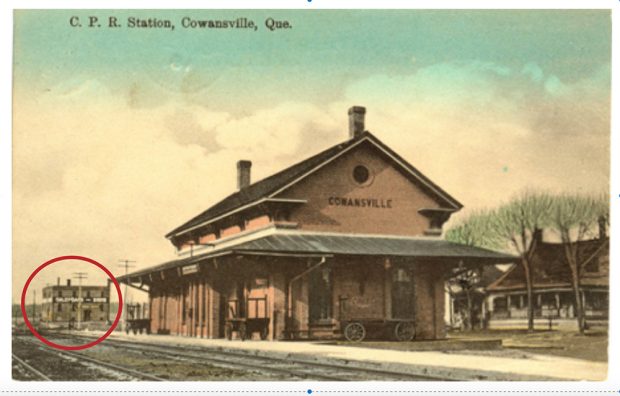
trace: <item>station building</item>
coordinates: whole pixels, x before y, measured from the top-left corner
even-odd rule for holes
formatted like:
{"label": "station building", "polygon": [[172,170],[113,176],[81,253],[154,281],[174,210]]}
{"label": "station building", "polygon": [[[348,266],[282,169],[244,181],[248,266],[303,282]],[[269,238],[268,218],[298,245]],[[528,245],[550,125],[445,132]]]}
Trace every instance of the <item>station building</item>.
{"label": "station building", "polygon": [[104,322],[108,320],[109,310],[109,287],[105,286],[83,285],[85,286],[71,285],[71,280],[67,278],[66,285],[61,285],[59,278],[57,285],[49,286],[43,288],[43,297],[41,317],[41,321],[46,323],[67,324],[71,322],[75,322],[79,319],[82,322]]}
{"label": "station building", "polygon": [[265,339],[341,337],[343,323],[355,319],[382,321],[401,319],[414,323],[416,339],[440,339],[445,337],[444,310],[444,282],[454,266],[473,263],[480,265],[510,262],[514,257],[483,249],[448,242],[441,238],[443,224],[463,205],[364,128],[365,108],[353,106],[349,111],[349,138],[342,142],[258,182],[251,183],[251,161],[243,160],[237,163],[237,191],[165,235],[178,251],[179,258],[123,276],[118,280],[150,294],[151,332],[211,338],[230,337],[240,328],[237,319],[244,319],[244,332],[258,332]]}

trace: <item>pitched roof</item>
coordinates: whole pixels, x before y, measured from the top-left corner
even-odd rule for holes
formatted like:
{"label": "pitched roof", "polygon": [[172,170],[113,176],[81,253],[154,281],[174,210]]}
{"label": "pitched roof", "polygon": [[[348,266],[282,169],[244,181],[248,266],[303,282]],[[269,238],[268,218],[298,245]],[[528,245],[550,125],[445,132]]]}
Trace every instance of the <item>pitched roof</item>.
{"label": "pitched roof", "polygon": [[369,132],[367,130],[357,138],[349,140],[331,147],[315,155],[270,176],[254,183],[228,196],[198,215],[169,232],[166,236],[168,238],[198,226],[215,218],[276,193],[312,171],[321,165],[363,141],[368,141],[374,144],[392,158],[420,184],[424,187],[441,202],[456,210],[462,208],[462,204],[436,185],[409,163]]}
{"label": "pitched roof", "polygon": [[[570,270],[565,258],[564,245],[560,243],[540,242],[531,261],[533,287],[537,289],[549,287],[570,287],[572,280]],[[525,278],[523,267],[519,264],[512,267],[502,276],[488,286],[488,290],[514,290],[525,289]],[[602,241],[598,239],[579,241],[579,261],[586,260],[592,257],[603,257],[609,254],[608,237]],[[598,274],[582,273],[581,285],[602,286],[608,285],[608,274]]]}
{"label": "pitched roof", "polygon": [[439,239],[365,235],[294,232],[272,234],[191,257],[172,261],[116,278],[120,281],[159,271],[191,264],[211,258],[228,254],[260,254],[325,255],[387,256],[394,257],[409,257],[447,259],[470,259],[485,262],[489,264],[497,264],[514,262],[517,257],[485,249],[455,243]]}

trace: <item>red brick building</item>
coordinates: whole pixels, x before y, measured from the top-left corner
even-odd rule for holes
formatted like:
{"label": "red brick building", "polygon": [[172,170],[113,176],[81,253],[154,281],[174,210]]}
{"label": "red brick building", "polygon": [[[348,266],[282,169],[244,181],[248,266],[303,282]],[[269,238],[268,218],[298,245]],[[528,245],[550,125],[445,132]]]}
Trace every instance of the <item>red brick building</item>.
{"label": "red brick building", "polygon": [[52,323],[68,325],[77,321],[84,322],[97,322],[104,323],[108,319],[109,311],[109,287],[100,285],[82,285],[84,286],[71,285],[71,281],[68,278],[66,285],[61,285],[59,278],[57,285],[47,286],[42,291],[43,299],[41,313],[41,321],[50,324]]}
{"label": "red brick building", "polygon": [[350,319],[379,320],[402,319],[414,324],[417,339],[438,339],[444,337],[444,277],[452,266],[471,261],[491,264],[514,259],[500,253],[451,243],[441,239],[442,226],[462,205],[364,128],[364,108],[354,107],[349,110],[349,139],[258,182],[250,183],[251,162],[238,161],[237,191],[165,235],[179,252],[181,258],[124,276],[118,279],[149,293],[152,332],[214,338],[240,335],[239,318],[249,319],[241,325],[247,334],[255,330],[268,340],[289,337],[339,337],[343,323]]}

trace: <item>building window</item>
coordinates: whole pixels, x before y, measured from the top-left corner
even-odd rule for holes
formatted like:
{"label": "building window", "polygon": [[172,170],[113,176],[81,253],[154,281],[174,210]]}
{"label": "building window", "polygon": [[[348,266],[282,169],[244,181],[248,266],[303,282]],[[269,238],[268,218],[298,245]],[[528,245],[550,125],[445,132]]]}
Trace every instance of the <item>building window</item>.
{"label": "building window", "polygon": [[91,295],[90,291],[87,291],[86,297],[89,298],[91,297]]}
{"label": "building window", "polygon": [[354,179],[356,183],[361,184],[361,185],[367,183],[370,178],[370,174],[369,169],[362,165],[357,165],[353,170],[353,179]]}
{"label": "building window", "polygon": [[59,303],[57,305],[57,312],[61,312],[62,310],[62,305],[63,304]]}

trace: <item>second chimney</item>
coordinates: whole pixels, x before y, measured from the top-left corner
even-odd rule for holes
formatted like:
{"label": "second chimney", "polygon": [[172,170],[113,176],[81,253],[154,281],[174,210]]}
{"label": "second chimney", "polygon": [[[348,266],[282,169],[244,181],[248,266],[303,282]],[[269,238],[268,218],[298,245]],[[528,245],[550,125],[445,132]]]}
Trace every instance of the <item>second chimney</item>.
{"label": "second chimney", "polygon": [[71,279],[67,279],[67,286],[71,286]]}
{"label": "second chimney", "polygon": [[247,160],[241,160],[237,162],[237,189],[240,190],[250,185],[251,180],[250,175],[251,177],[251,170],[252,162]]}
{"label": "second chimney", "polygon": [[365,115],[366,111],[365,107],[357,106],[353,106],[348,110],[349,122],[349,135],[350,139],[355,139],[362,135],[365,129]]}

